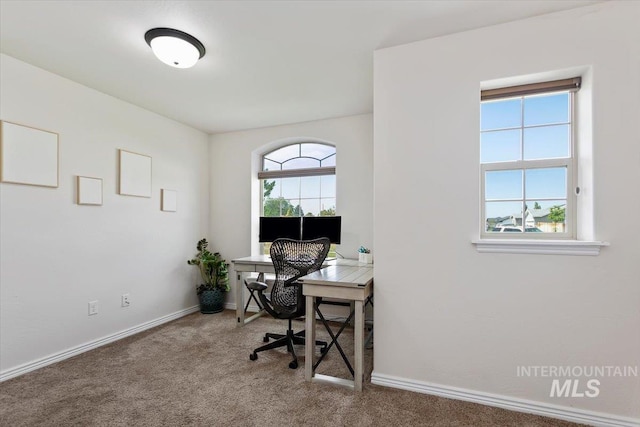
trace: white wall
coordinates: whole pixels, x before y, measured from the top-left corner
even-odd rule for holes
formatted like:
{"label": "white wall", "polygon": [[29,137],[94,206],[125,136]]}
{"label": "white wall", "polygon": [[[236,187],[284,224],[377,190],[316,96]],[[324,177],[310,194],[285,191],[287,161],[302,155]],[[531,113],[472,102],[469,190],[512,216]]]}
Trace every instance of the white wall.
{"label": "white wall", "polygon": [[[0,183],[1,208],[0,279],[1,303],[0,340],[0,369],[5,373],[18,367],[185,309],[197,304],[195,293],[196,273],[185,261],[195,253],[196,241],[208,233],[208,138],[206,134],[108,96],[2,54],[0,64],[1,119],[59,132],[59,189]],[[152,198],[117,196],[117,152],[119,148],[150,155],[152,159]],[[75,175],[103,178],[103,206],[82,206],[75,204]],[[160,188],[175,189],[178,193],[178,212],[172,213],[160,212]],[[99,315],[88,316],[88,303],[92,300],[99,300]],[[127,309],[119,307],[122,293],[130,293],[132,303]]]}
{"label": "white wall", "polygon": [[[337,148],[336,179],[337,192],[336,211],[342,218],[342,242],[336,249],[347,258],[357,258],[357,250],[360,245],[373,247],[373,187],[372,114],[354,116],[214,135],[210,136],[211,192],[211,220],[210,229],[213,246],[228,260],[257,253],[257,219],[259,215],[259,186],[257,176],[260,155],[293,141],[310,140],[330,142]],[[233,291],[227,298],[228,303],[235,304]],[[252,216],[252,202],[254,211]]]}
{"label": "white wall", "polygon": [[[640,229],[637,225],[640,208],[640,25],[640,2],[609,2],[593,6],[377,51],[375,55],[374,147],[376,280],[375,287],[375,375],[424,385],[430,384],[636,419],[640,418],[640,378],[602,378],[598,398],[549,398],[552,378],[517,378],[516,367],[524,365],[635,366],[640,365]],[[479,237],[479,88],[482,81],[567,69],[577,66],[592,70],[594,187],[583,190],[593,192],[595,238],[612,243],[598,257],[477,253],[470,240]]]}

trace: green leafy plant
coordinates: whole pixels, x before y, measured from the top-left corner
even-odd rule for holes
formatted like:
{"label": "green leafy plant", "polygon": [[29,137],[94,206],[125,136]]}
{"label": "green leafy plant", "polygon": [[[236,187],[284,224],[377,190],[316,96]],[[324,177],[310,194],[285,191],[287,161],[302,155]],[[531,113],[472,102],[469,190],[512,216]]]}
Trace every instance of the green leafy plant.
{"label": "green leafy plant", "polygon": [[187,261],[188,264],[198,266],[202,279],[204,283],[197,286],[197,292],[199,296],[203,291],[208,290],[220,289],[226,292],[230,291],[229,282],[228,265],[218,252],[213,253],[208,250],[208,243],[206,239],[201,239],[197,244],[197,253],[194,258]]}
{"label": "green leafy plant", "polygon": [[554,232],[558,231],[557,230],[557,224],[560,223],[564,223],[565,219],[565,208],[560,206],[554,206],[550,208],[550,212],[548,216],[549,219],[553,222],[554,228]]}

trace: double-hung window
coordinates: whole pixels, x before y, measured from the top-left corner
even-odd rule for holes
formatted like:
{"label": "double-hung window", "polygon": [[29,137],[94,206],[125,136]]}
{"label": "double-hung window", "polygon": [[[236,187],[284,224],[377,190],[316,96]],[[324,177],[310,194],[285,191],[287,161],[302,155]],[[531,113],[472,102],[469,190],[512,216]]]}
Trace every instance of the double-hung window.
{"label": "double-hung window", "polygon": [[576,223],[574,192],[578,191],[574,183],[576,172],[576,145],[574,139],[574,97],[581,84],[580,77],[562,80],[481,91],[480,163],[481,169],[481,237],[552,238],[575,238]]}

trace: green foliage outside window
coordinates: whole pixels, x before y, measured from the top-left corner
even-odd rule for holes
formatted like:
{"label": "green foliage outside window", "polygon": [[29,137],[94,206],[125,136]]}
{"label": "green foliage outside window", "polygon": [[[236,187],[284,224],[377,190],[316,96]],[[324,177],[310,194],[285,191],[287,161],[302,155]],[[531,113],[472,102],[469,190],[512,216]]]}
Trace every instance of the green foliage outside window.
{"label": "green foliage outside window", "polygon": [[550,212],[548,216],[548,217],[554,224],[554,231],[557,231],[557,224],[560,223],[564,223],[565,221],[565,208],[560,206],[554,206],[550,208]]}

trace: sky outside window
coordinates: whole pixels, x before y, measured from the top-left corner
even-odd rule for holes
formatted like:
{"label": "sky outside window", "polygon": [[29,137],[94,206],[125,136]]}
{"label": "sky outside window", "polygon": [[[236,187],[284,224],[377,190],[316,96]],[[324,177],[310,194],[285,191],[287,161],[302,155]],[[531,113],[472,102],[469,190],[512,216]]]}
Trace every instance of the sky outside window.
{"label": "sky outside window", "polygon": [[564,166],[559,168],[552,168],[530,169],[525,171],[525,191],[527,198],[535,199],[566,198],[566,176],[567,172]]}

